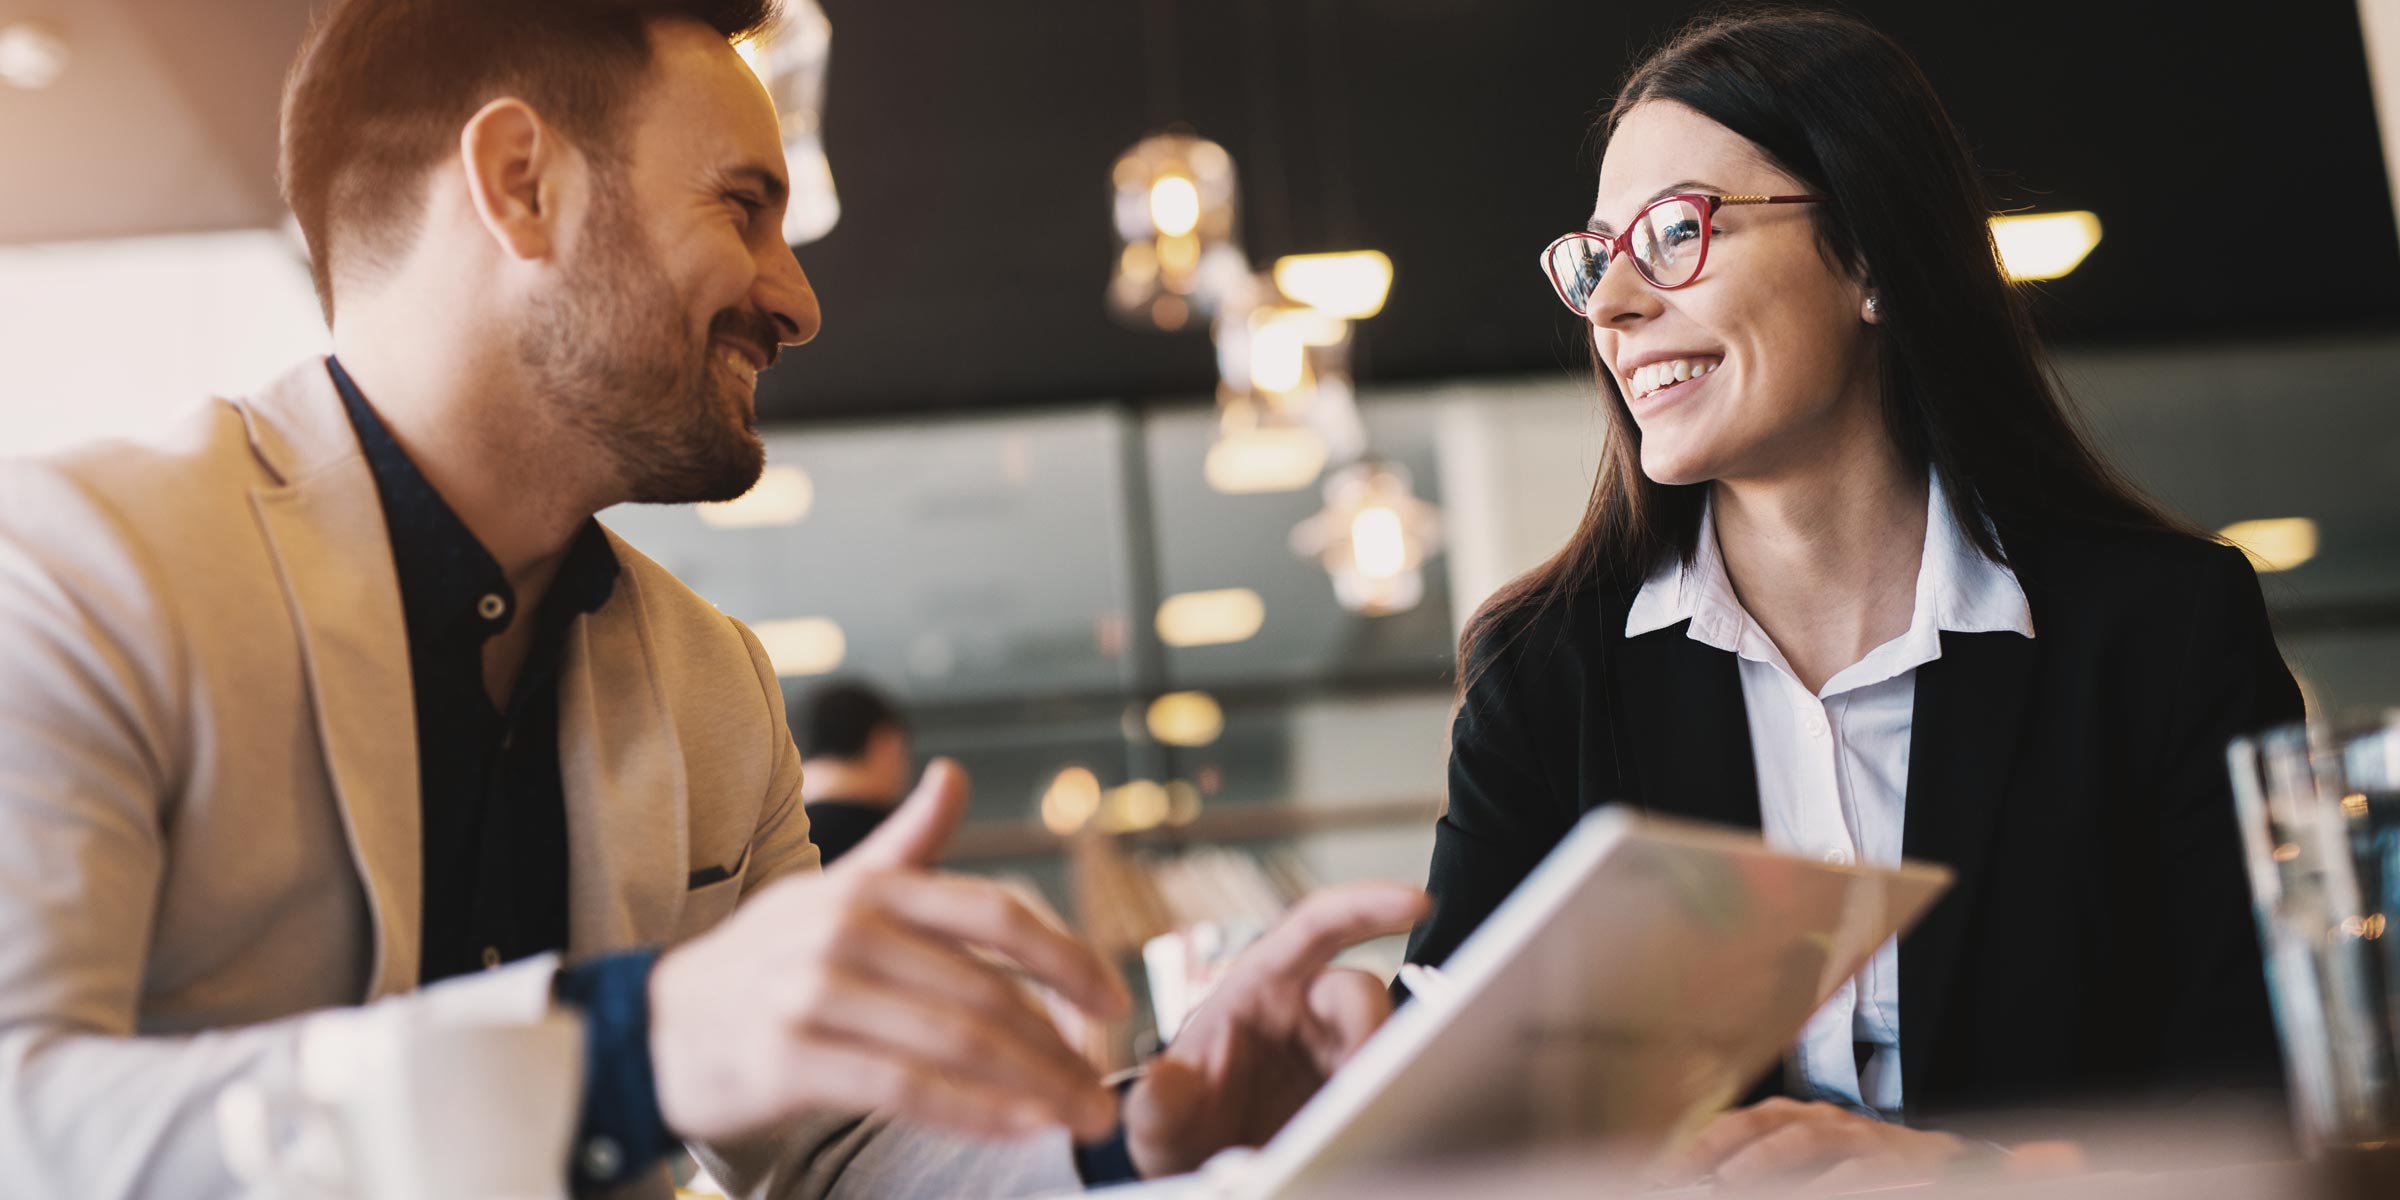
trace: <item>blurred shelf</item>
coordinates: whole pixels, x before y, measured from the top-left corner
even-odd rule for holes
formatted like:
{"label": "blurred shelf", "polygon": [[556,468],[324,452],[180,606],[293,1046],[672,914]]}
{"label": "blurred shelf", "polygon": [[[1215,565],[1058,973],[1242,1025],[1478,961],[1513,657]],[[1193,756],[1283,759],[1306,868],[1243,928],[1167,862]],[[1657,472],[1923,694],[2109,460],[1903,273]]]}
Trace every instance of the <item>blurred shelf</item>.
{"label": "blurred shelf", "polygon": [[1440,815],[1442,803],[1437,797],[1309,807],[1261,804],[1228,806],[1204,811],[1185,826],[1166,825],[1118,834],[1077,834],[1063,837],[1038,824],[989,822],[964,826],[954,836],[944,861],[951,865],[1028,858],[1064,853],[1080,836],[1109,836],[1130,847],[1249,841],[1366,828],[1381,828],[1432,823]]}

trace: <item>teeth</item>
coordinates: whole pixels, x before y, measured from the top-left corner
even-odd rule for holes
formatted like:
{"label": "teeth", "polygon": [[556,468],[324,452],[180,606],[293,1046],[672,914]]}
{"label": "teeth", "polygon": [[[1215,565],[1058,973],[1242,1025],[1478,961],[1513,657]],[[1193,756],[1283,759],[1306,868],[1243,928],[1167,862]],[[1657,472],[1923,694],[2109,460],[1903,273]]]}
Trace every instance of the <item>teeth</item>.
{"label": "teeth", "polygon": [[757,372],[745,356],[731,349],[720,350],[720,358],[734,371],[738,378],[750,383],[755,383]]}
{"label": "teeth", "polygon": [[1721,360],[1713,359],[1685,360],[1679,359],[1666,362],[1653,363],[1634,370],[1629,381],[1636,398],[1644,397],[1665,387],[1702,376],[1721,366]]}

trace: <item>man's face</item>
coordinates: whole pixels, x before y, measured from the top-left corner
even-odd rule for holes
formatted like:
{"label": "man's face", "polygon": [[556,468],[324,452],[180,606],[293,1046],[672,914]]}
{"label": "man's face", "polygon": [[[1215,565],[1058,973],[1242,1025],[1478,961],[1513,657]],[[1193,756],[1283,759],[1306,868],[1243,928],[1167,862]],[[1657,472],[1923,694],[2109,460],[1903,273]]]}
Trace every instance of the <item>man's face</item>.
{"label": "man's face", "polygon": [[663,22],[652,27],[653,62],[640,94],[630,100],[618,162],[594,161],[593,205],[565,257],[556,286],[536,302],[518,330],[518,351],[552,411],[617,465],[624,499],[652,504],[728,500],[750,489],[763,469],[764,447],[756,432],[755,378],[788,346],[812,339],[821,324],[816,299],[780,231],[787,186],[776,116],[759,82],[722,38],[697,23]]}

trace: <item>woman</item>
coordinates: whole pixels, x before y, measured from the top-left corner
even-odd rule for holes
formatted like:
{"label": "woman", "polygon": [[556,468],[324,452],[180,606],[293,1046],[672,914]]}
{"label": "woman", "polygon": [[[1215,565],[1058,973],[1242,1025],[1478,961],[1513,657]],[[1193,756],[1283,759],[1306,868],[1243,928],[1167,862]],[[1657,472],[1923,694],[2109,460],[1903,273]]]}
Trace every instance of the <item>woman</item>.
{"label": "woman", "polygon": [[1563,300],[1588,322],[1610,433],[1585,519],[1565,550],[1488,602],[1464,636],[1449,794],[1429,876],[1436,907],[1411,941],[1411,960],[1440,963],[1588,810],[1605,802],[1761,829],[1771,845],[1839,861],[1930,860],[1955,869],[1954,888],[1912,934],[1885,949],[1805,1028],[1777,1099],[1723,1118],[1676,1168],[1731,1179],[1945,1162],[1964,1143],[1922,1127],[1948,1111],[2193,1086],[2273,1084],[2277,1061],[2223,762],[2228,737],[2300,714],[2301,698],[2273,643],[2256,580],[2242,555],[2159,511],[2098,457],[2066,416],[2019,297],[1997,266],[1977,169],[1929,85],[1903,50],[1870,27],[1836,14],[1773,12],[1703,22],[1639,65],[1609,112],[1591,233],[1564,237],[1543,259]]}

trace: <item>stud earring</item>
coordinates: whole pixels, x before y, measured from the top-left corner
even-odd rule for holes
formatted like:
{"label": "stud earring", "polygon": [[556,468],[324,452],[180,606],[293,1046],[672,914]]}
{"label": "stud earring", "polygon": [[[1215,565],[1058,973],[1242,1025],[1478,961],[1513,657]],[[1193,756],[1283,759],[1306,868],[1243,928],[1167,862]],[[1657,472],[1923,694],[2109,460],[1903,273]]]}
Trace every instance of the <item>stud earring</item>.
{"label": "stud earring", "polygon": [[1869,296],[1866,301],[1866,312],[1871,317],[1880,316],[1880,307],[1879,296]]}

